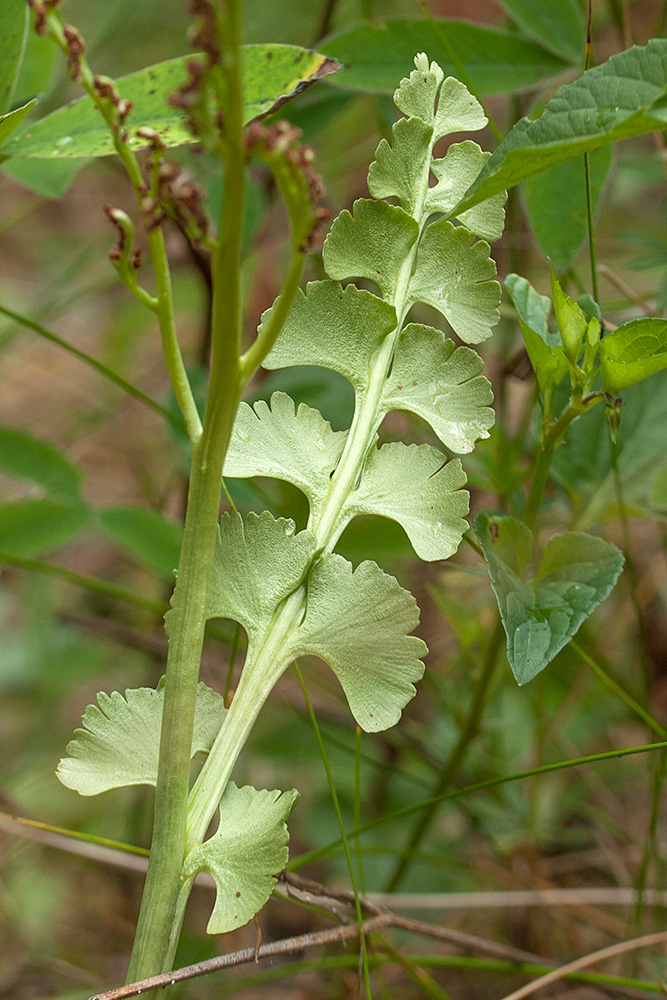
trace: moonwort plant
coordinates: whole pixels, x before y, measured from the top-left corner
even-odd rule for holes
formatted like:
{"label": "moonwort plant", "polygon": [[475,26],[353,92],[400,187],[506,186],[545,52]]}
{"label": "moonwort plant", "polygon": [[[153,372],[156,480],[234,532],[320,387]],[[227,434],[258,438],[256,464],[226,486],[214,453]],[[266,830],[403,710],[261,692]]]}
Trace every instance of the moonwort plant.
{"label": "moonwort plant", "polygon": [[[421,54],[394,96],[404,116],[395,125],[391,144],[382,140],[368,174],[370,197],[337,217],[323,247],[326,280],[313,282],[285,309],[285,290],[263,318],[254,342],[239,363],[229,345],[214,347],[210,388],[202,436],[197,438],[182,553],[168,617],[169,657],[164,685],[98,696],[98,706],[90,706],[58,772],[61,782],[86,795],[129,784],[156,784],[156,812],[151,858],[129,977],[134,980],[171,967],[189,892],[198,872],[209,871],[218,891],[207,931],[218,934],[247,923],[266,901],[287,858],[286,820],[299,793],[238,788],[231,779],[234,765],[274,684],[293,660],[308,653],[327,661],[339,679],[358,725],[370,733],[394,726],[423,672],[424,642],[411,634],[419,619],[416,601],[397,581],[368,560],[355,568],[333,550],[345,526],[358,514],[381,514],[401,523],[421,559],[443,560],[455,552],[467,527],[468,497],[461,463],[438,448],[395,441],[378,446],[378,429],[390,410],[408,410],[426,421],[447,451],[466,454],[493,424],[492,395],[478,355],[434,327],[408,321],[413,304],[424,303],[438,309],[461,340],[475,344],[488,339],[497,320],[500,291],[488,242],[502,235],[504,194],[499,194],[452,222],[443,220],[477,175],[487,155],[470,140],[451,145],[444,159],[433,158],[434,143],[448,134],[481,129],[487,122],[481,107],[464,86]],[[355,391],[354,417],[348,431],[334,431],[317,411],[280,393],[252,407],[238,401],[249,357],[269,368],[306,364],[329,367],[349,379]],[[297,485],[308,498],[310,513],[305,530],[269,514],[225,513],[217,526],[222,458],[226,477],[275,476]],[[236,620],[249,637],[245,664],[231,704],[196,680],[204,623],[217,616]],[[238,265],[238,237],[227,221],[213,270],[220,284],[214,300],[214,332],[239,310],[239,299],[229,300],[229,269]],[[242,175],[245,150],[225,139],[228,186],[234,169]],[[190,760],[199,752],[207,756],[190,789]],[[207,116],[206,99],[197,98],[194,112]],[[352,277],[374,283],[373,292],[353,284]],[[227,414],[235,402],[227,436],[221,414]],[[227,30],[237,31],[231,4]],[[217,831],[207,839],[208,826],[218,816]]]}

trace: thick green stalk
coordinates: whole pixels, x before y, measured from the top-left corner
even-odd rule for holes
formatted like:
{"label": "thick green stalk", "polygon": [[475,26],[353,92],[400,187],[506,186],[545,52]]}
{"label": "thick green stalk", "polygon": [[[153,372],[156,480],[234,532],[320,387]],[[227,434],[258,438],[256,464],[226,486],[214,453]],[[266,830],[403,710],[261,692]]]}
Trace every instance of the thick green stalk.
{"label": "thick green stalk", "polygon": [[239,353],[241,330],[241,301],[240,270],[242,225],[244,206],[245,162],[242,113],[243,101],[240,66],[241,10],[240,0],[229,0],[225,10],[226,22],[224,69],[227,85],[225,124],[227,147],[227,168],[225,178],[225,208],[220,227],[220,245],[213,262],[213,289],[211,376],[202,437],[195,442],[182,550],[169,621],[169,647],[151,855],[128,980],[136,980],[169,968],[184,907],[178,905],[185,848],[191,748],[197,681],[206,620],[206,601],[218,521],[222,466],[240,395]]}

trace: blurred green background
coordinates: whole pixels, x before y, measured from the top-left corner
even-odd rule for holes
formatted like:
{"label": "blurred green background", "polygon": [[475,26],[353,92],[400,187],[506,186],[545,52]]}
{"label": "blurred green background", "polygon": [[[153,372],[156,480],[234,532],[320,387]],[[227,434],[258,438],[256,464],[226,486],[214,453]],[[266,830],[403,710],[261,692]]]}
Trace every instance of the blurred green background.
{"label": "blurred green background", "polygon": [[[141,889],[140,873],[52,846],[45,832],[22,837],[6,816],[18,816],[146,847],[150,838],[151,792],[129,788],[86,800],[59,785],[53,771],[85,707],[99,691],[157,683],[167,651],[160,617],[172,587],[186,492],[187,443],[163,418],[37,333],[0,314],[0,483],[0,549],[9,555],[0,576],[0,975],[0,998],[81,998],[123,980]],[[658,754],[587,766],[463,795],[440,809],[401,889],[422,894],[569,887],[666,887],[662,758]],[[132,194],[115,159],[109,158],[84,164],[69,185],[62,163],[36,161],[0,172],[0,305],[46,327],[173,410],[154,320],[121,286],[106,256],[115,237],[102,210],[107,203],[132,211]],[[390,522],[367,518],[350,526],[339,549],[355,562],[373,557],[415,593],[422,610],[419,632],[430,646],[427,674],[398,728],[361,739],[362,824],[428,798],[468,716],[494,617],[493,598],[482,561],[466,547],[447,564],[416,563],[402,530]],[[364,177],[378,142],[396,118],[390,90],[377,92],[377,53],[391,65],[381,34],[385,18],[429,22],[418,0],[246,0],[246,40],[285,42],[349,54],[346,76],[318,84],[281,109],[313,147],[333,214],[367,192]],[[657,376],[624,394],[617,466],[629,525],[632,563],[613,594],[582,629],[579,642],[660,721],[667,715],[666,569],[663,529],[667,510],[667,378]],[[498,664],[478,735],[452,781],[456,789],[551,762],[651,742],[654,736],[569,647],[525,689],[518,689],[505,662]],[[667,293],[664,139],[651,136],[625,143],[593,159],[597,246],[603,314],[612,326],[636,315],[663,315]],[[582,59],[583,14],[575,0],[547,3],[431,1],[427,8],[435,18],[466,18],[531,42],[532,78],[519,86],[509,61],[491,64],[461,49],[473,79],[486,66],[485,101],[504,134],[522,114],[536,113],[559,84],[575,79]],[[465,459],[474,506],[520,514],[538,423],[534,385],[515,319],[505,298],[501,326],[483,352],[499,415],[491,437]],[[241,778],[260,787],[298,787],[303,795],[290,821],[292,859],[338,839],[338,825],[296,677],[287,673],[262,716],[240,766]],[[516,270],[547,293],[549,253],[571,294],[590,291],[580,162],[532,180],[510,196],[507,233],[494,250],[500,278]],[[650,906],[448,909],[444,898],[432,919],[560,960],[634,933],[662,926],[662,910]],[[117,76],[186,52],[190,18],[181,0],[67,0],[63,16],[82,30],[94,71]],[[627,549],[602,407],[577,422],[557,454],[542,519],[549,530],[592,529]],[[245,269],[247,337],[279,290],[288,229],[274,190],[262,170],[250,167]],[[246,967],[180,988],[185,997],[351,997],[357,994],[354,948],[347,968],[273,968],[274,982]],[[208,336],[207,270],[175,227],[166,228],[185,362],[204,397]],[[307,664],[307,675],[348,826],[352,825],[355,730],[340,689],[320,664]],[[594,60],[664,32],[664,3],[594,3]],[[352,401],[343,380],[321,369],[295,369],[259,376],[251,390],[254,399],[280,388],[319,407],[336,428],[349,424]],[[40,115],[77,96],[48,40],[30,38],[15,103],[41,93]],[[252,924],[221,942],[205,938],[211,891],[194,893],[178,964],[255,944]],[[381,825],[361,841],[366,891],[382,891],[413,820]],[[228,484],[238,507],[304,519],[303,498],[283,483],[255,481]],[[260,915],[264,941],[322,926],[316,912],[276,899]],[[514,980],[452,970],[431,973],[452,997],[497,996]],[[223,689],[233,628],[222,622],[206,648],[201,679]],[[218,171],[185,147],[172,153],[206,187],[213,216],[220,204]],[[409,998],[429,993],[396,964],[385,966],[379,995]],[[305,868],[303,874],[336,886],[347,886],[345,859],[338,852]],[[426,427],[404,414],[395,414],[383,434],[428,441]],[[422,952],[439,947],[400,938],[401,947]],[[309,278],[322,274],[316,251],[306,265]],[[650,979],[665,975],[655,962],[640,969]],[[489,150],[496,144],[488,128],[478,140]],[[360,24],[367,34],[336,38]],[[346,954],[340,947],[310,957]],[[554,22],[535,24],[535,10]],[[394,79],[411,70],[409,57]]]}

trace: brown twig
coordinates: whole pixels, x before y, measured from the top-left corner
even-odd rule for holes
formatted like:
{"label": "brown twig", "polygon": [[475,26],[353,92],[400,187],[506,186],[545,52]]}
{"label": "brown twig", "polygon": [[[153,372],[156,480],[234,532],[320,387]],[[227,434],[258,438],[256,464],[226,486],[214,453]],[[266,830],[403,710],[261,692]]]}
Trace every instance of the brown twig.
{"label": "brown twig", "polygon": [[[356,922],[321,931],[315,931],[263,945],[259,948],[247,948],[123,986],[96,995],[90,1000],[124,1000],[150,990],[164,988],[220,970],[256,961],[262,958],[278,955],[290,954],[321,945],[344,942],[358,937],[360,929]],[[362,923],[361,931],[367,935],[382,928],[394,927],[412,933],[457,945],[463,949],[522,963],[527,962],[545,964],[545,959],[522,950],[498,944],[472,935],[399,916],[388,911],[374,914]],[[319,894],[320,898],[334,898],[336,893],[326,890]]]}
{"label": "brown twig", "polygon": [[[150,990],[163,988],[224,969],[252,962],[267,957],[294,953],[320,945],[342,942],[358,937],[360,929],[356,923],[344,925],[321,931],[315,931],[263,945],[256,951],[255,946],[223,955],[192,965],[120,987],[96,995],[90,1000],[124,1000]],[[362,924],[362,930],[365,935],[393,924],[394,914],[385,913],[370,918]]]}

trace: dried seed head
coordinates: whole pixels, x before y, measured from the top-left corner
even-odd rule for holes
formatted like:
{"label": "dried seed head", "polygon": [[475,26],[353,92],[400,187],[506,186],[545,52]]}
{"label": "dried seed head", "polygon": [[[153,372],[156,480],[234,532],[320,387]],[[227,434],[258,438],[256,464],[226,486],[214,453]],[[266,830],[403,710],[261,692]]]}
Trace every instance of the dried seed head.
{"label": "dried seed head", "polygon": [[199,23],[193,27],[189,33],[189,40],[193,48],[206,53],[208,66],[216,65],[220,60],[220,49],[218,43],[215,9],[210,0],[191,0],[189,7],[189,13],[200,19]]}
{"label": "dried seed head", "polygon": [[27,0],[28,5],[32,11],[34,16],[34,29],[38,35],[45,35],[47,31],[47,15],[49,10],[57,10],[61,5],[61,0]]}
{"label": "dried seed head", "polygon": [[63,33],[67,46],[67,71],[73,81],[80,82],[82,78],[82,58],[86,50],[86,45],[84,40],[78,29],[66,23],[63,27]]}

